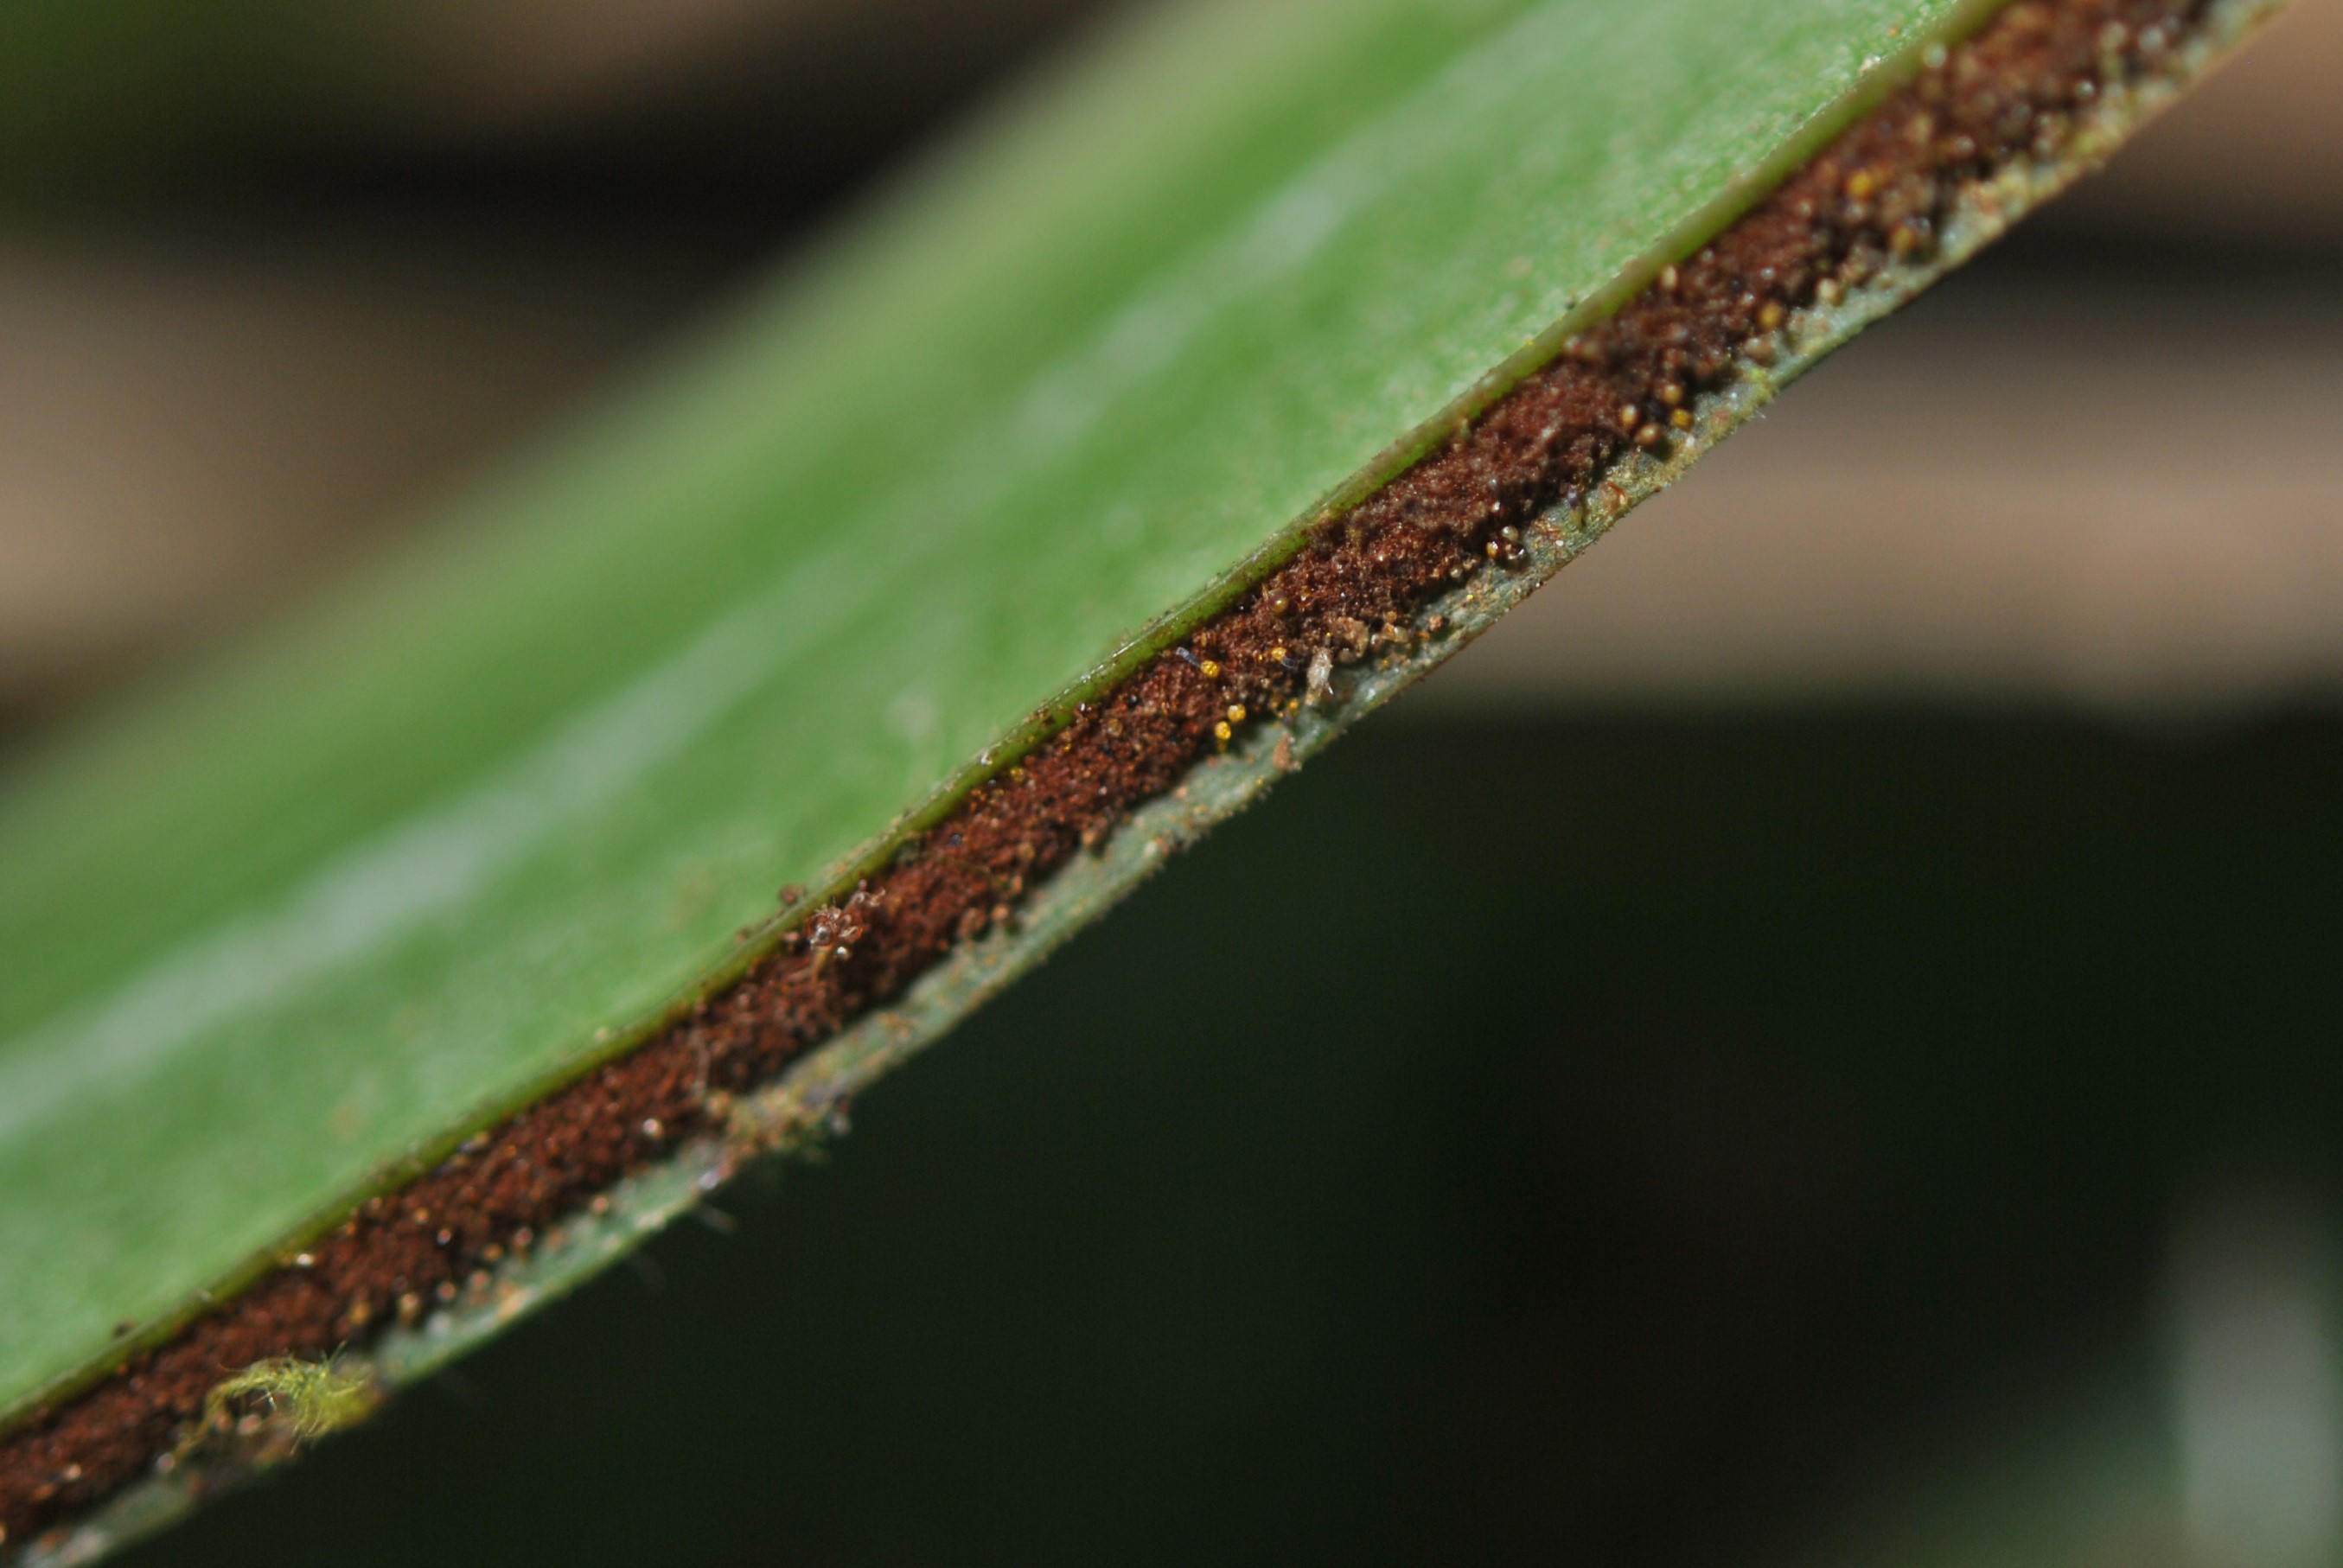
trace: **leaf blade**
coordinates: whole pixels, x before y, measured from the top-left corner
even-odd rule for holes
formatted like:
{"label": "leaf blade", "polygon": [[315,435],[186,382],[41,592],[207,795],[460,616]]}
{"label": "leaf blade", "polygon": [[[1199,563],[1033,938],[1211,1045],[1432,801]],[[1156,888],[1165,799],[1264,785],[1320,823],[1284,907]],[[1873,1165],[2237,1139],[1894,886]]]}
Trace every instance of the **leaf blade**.
{"label": "leaf blade", "polygon": [[[726,932],[768,908],[774,883],[833,865],[1167,606],[1207,604],[1227,568],[1470,391],[1573,302],[1614,285],[1780,148],[1857,101],[1873,50],[1911,49],[1960,8],[1900,0],[1805,6],[1805,32],[1698,0],[1673,0],[1593,38],[1580,6],[1297,8],[1272,16],[1315,47],[1319,141],[1279,147],[1180,212],[1217,214],[1181,255],[1159,259],[1107,128],[1145,144],[1111,85],[1173,119],[1263,13],[1236,6],[1195,14],[1170,66],[1111,65],[891,219],[840,246],[786,305],[552,468],[482,505],[493,526],[424,559],[344,621],[313,629],[21,785],[1,846],[0,939],[21,954],[0,995],[0,1250],[67,1281],[10,1304],[0,1392],[102,1351],[120,1303],[156,1318],[400,1158],[586,1059],[726,958]],[[1237,93],[1185,131],[1202,168],[1296,114]],[[1001,211],[1067,213],[1101,233],[1004,234]],[[135,979],[64,1025],[36,1021],[119,968]],[[187,759],[236,728],[266,733],[207,764]],[[43,1177],[98,1169],[60,1204]],[[918,420],[901,418],[907,363],[920,368]],[[173,772],[159,806],[132,782]],[[1343,102],[1378,106],[1345,126]]]}

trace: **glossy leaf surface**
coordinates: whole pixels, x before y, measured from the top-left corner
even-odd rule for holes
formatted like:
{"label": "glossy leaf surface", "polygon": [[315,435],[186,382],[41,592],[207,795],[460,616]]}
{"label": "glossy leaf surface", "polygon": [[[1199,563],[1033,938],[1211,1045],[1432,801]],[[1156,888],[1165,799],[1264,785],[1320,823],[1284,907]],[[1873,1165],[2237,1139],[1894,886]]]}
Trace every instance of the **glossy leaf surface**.
{"label": "glossy leaf surface", "polygon": [[1957,0],[1223,0],[1150,14],[1002,110],[713,332],[705,348],[453,511],[428,541],[296,628],[75,736],[19,773],[0,808],[0,1407],[105,1352],[117,1325],[165,1317],[394,1163],[575,1068],[724,960],[786,881],[818,882],[1051,699],[1108,667],[1148,627],[1210,608],[1219,584],[1586,300],[1731,211],[1850,113],[1883,65],[1959,21]]}

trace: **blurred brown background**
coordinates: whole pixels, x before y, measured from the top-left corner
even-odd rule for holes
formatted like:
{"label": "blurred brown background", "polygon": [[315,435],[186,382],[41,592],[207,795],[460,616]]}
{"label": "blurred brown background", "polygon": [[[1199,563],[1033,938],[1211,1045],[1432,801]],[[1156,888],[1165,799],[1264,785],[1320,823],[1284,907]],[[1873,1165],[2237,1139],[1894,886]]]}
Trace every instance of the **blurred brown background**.
{"label": "blurred brown background", "polygon": [[[233,633],[431,513],[433,499],[684,337],[986,93],[1100,24],[1100,0],[1026,0],[968,8],[910,0],[596,0],[589,5],[507,0],[353,15],[337,35],[299,39],[301,95],[255,93],[242,116],[121,113],[112,140],[17,124],[16,188],[0,224],[0,724],[18,734],[153,665]],[[2133,707],[2258,702],[2343,680],[2343,0],[2308,0],[2097,179],[1906,316],[1852,348],[1443,678],[1432,701],[1531,703],[1898,693],[2072,698]],[[232,79],[235,62],[201,55],[159,73],[186,98]]]}

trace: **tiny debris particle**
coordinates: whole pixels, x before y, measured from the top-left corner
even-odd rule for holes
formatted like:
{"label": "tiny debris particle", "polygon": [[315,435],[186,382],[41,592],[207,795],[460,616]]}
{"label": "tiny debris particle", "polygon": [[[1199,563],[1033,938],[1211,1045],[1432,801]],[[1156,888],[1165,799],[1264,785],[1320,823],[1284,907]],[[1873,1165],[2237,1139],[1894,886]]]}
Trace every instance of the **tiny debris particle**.
{"label": "tiny debris particle", "polygon": [[1305,703],[1312,707],[1321,707],[1331,701],[1332,697],[1332,681],[1333,667],[1332,655],[1329,649],[1321,647],[1312,653],[1306,673]]}

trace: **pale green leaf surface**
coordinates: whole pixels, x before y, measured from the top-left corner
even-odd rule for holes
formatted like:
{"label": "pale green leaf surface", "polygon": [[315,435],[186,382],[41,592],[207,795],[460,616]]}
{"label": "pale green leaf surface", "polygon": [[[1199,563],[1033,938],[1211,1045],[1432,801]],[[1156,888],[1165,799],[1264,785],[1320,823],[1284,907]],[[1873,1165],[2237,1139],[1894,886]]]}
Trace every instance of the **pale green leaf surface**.
{"label": "pale green leaf surface", "polygon": [[1008,108],[640,393],[456,512],[427,545],[227,668],[198,674],[41,757],[0,798],[0,1407],[105,1350],[116,1322],[163,1316],[386,1166],[582,1059],[722,960],[786,880],[815,880],[1149,623],[1186,604],[1563,316],[1738,189],[1764,159],[1844,109],[1869,66],[1953,23],[1960,0],[1222,1],[1151,15]]}

